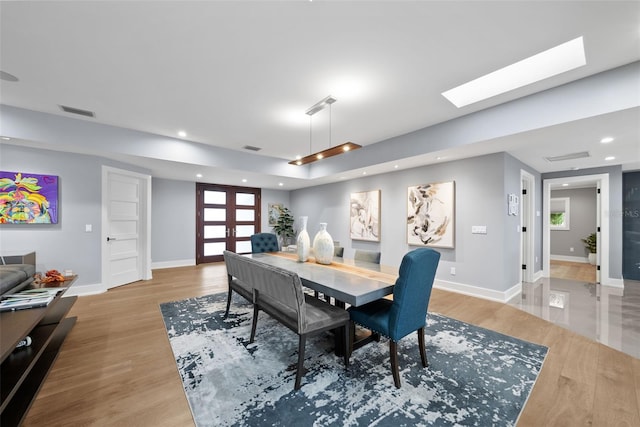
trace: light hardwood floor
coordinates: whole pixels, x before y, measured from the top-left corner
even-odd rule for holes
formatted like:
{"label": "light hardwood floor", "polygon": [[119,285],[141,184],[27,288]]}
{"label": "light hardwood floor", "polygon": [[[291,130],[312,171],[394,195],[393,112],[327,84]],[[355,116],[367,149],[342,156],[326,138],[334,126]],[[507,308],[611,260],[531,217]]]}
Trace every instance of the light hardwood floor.
{"label": "light hardwood floor", "polygon": [[587,263],[571,262],[567,261],[551,260],[550,263],[550,277],[555,278],[574,280],[595,283],[596,279],[596,266]]}
{"label": "light hardwood floor", "polygon": [[[189,426],[193,423],[159,309],[159,303],[204,295],[226,290],[226,274],[223,263],[155,271],[154,279],[113,289],[104,294],[79,298],[69,315],[78,316],[78,322],[68,337],[57,361],[25,420],[25,426]],[[549,347],[549,352],[541,373],[519,421],[518,426],[640,426],[640,360],[595,342],[508,305],[434,289],[428,310]],[[394,387],[390,374],[388,387]]]}

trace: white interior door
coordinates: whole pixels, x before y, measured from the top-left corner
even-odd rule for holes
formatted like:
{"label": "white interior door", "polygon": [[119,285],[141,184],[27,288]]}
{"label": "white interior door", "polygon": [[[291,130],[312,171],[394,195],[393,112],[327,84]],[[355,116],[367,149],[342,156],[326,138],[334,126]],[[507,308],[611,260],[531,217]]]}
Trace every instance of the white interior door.
{"label": "white interior door", "polygon": [[109,168],[105,170],[103,193],[103,237],[103,281],[107,288],[118,286],[149,278],[147,257],[148,247],[146,243],[147,227],[146,207],[147,181],[144,177],[134,173]]}

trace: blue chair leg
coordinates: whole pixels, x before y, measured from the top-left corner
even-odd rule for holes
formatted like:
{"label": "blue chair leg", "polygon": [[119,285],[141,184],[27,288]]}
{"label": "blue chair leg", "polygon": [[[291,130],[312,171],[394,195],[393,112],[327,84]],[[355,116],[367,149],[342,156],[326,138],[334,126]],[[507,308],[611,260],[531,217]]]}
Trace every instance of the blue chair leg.
{"label": "blue chair leg", "polygon": [[417,332],[418,333],[418,337],[420,353],[422,361],[423,367],[428,367],[428,362],[425,349],[424,327],[420,328]]}
{"label": "blue chair leg", "polygon": [[398,364],[397,351],[397,343],[390,339],[390,353],[391,365],[394,382],[396,388],[400,388],[401,386],[399,374]]}

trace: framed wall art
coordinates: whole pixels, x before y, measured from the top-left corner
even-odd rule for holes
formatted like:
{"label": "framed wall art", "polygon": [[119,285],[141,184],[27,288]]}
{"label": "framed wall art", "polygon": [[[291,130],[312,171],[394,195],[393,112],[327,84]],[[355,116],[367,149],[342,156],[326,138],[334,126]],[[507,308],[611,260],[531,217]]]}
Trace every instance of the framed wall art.
{"label": "framed wall art", "polygon": [[454,248],[455,240],[455,181],[434,183],[408,187],[407,210],[407,241],[409,245],[449,248]]}
{"label": "framed wall art", "polygon": [[51,175],[43,175],[31,173],[0,171],[0,223],[26,224],[41,223],[54,224],[58,222],[58,177]]}
{"label": "framed wall art", "polygon": [[280,214],[280,210],[283,206],[282,204],[270,203],[268,205],[268,225],[271,226],[275,226],[277,223],[278,218]]}
{"label": "framed wall art", "polygon": [[363,192],[351,193],[350,198],[350,238],[354,240],[380,241],[380,204],[381,190],[374,190]]}

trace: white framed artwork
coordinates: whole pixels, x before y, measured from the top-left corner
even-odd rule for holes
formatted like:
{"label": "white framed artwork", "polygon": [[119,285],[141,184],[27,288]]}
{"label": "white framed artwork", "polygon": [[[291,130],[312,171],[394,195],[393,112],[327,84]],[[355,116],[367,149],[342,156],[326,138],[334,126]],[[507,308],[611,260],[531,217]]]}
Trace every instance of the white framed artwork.
{"label": "white framed artwork", "polygon": [[351,193],[350,198],[350,238],[354,240],[380,241],[380,204],[381,190],[374,190],[363,192]]}
{"label": "white framed artwork", "polygon": [[412,186],[408,187],[407,196],[407,243],[411,245],[447,248],[454,248],[455,242],[455,181],[450,181]]}

